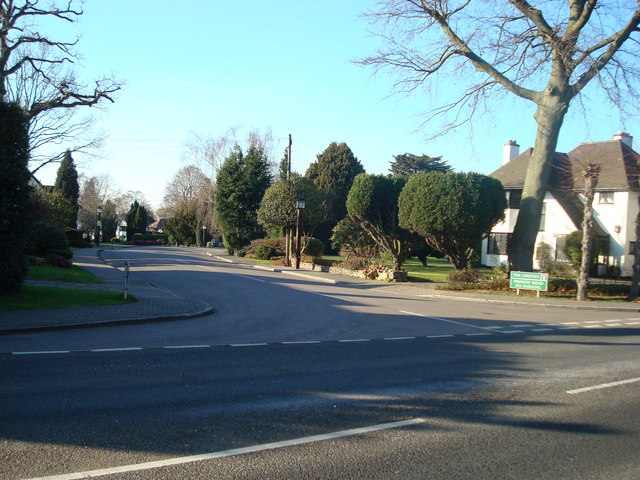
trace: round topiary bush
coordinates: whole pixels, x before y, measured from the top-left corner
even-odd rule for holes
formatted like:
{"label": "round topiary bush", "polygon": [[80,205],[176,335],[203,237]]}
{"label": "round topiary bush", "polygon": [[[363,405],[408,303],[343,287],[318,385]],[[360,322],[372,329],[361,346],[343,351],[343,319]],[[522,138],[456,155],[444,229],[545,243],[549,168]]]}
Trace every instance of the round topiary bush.
{"label": "round topiary bush", "polygon": [[276,248],[272,247],[262,244],[256,248],[253,252],[255,258],[263,260],[268,260],[272,257],[276,255]]}
{"label": "round topiary bush", "polygon": [[309,237],[305,237],[304,242],[305,245],[302,252],[304,254],[313,257],[321,257],[324,253],[324,243],[320,240],[316,238]]}
{"label": "round topiary bush", "polygon": [[34,222],[30,240],[30,253],[34,255],[44,257],[49,252],[53,250],[67,250],[69,247],[69,241],[65,232],[57,226],[48,222],[39,221]]}

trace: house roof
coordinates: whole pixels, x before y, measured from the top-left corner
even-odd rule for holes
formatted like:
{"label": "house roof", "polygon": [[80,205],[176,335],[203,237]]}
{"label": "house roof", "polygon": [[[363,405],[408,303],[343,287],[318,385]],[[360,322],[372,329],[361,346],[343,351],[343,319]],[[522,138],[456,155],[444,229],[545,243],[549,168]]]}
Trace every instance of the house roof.
{"label": "house roof", "polygon": [[159,218],[159,219],[152,223],[148,225],[149,230],[150,229],[154,229],[159,230],[163,228],[166,222],[166,219],[162,218]]}
{"label": "house roof", "polygon": [[[582,170],[587,163],[592,162],[602,166],[596,191],[605,190],[618,191],[635,190],[639,188],[638,177],[640,173],[640,155],[625,143],[618,140],[588,143],[582,144],[568,153],[556,153],[554,157],[549,189],[574,191],[582,189]],[[526,171],[533,149],[529,148],[506,164],[489,175],[500,180],[506,189],[523,189]]]}

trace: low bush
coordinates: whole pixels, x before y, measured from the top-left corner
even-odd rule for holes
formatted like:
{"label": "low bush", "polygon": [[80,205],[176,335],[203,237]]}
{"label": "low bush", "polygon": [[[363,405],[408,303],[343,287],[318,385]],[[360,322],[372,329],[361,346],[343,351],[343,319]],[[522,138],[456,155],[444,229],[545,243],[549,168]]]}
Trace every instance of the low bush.
{"label": "low bush", "polygon": [[28,258],[28,262],[30,266],[42,266],[49,265],[49,263],[46,258],[39,257],[35,256],[29,256]]}
{"label": "low bush", "polygon": [[450,273],[447,278],[448,283],[478,283],[483,279],[482,275],[478,272],[474,270],[468,269],[462,270],[455,270]]}
{"label": "low bush", "polygon": [[310,237],[305,237],[302,243],[304,246],[301,253],[314,257],[321,257],[324,253],[324,243],[320,240],[316,238]]}
{"label": "low bush", "polygon": [[110,241],[112,242],[110,243],[116,243],[114,244],[121,243],[121,239],[117,237],[112,237]]}
{"label": "low bush", "polygon": [[351,257],[345,261],[340,265],[344,268],[355,271],[359,270],[363,270],[368,267],[371,263],[371,261],[367,259],[360,257]]}
{"label": "low bush", "polygon": [[253,254],[257,259],[264,260],[268,260],[272,257],[276,255],[276,248],[263,244],[253,250]]}
{"label": "low bush", "polygon": [[66,258],[56,254],[50,253],[46,255],[46,259],[50,265],[51,265],[63,268],[71,268],[72,262]]}
{"label": "low bush", "polygon": [[68,239],[70,245],[73,246],[74,243],[79,243],[83,241],[83,234],[80,230],[69,227],[64,227],[64,231]]}
{"label": "low bush", "polygon": [[68,248],[66,249],[50,249],[48,253],[58,255],[67,259],[70,260],[73,258],[73,252]]}
{"label": "low bush", "polygon": [[47,253],[53,250],[65,250],[69,248],[69,241],[64,231],[57,226],[48,222],[38,221],[33,223],[30,246],[30,254],[38,256],[46,256]]}

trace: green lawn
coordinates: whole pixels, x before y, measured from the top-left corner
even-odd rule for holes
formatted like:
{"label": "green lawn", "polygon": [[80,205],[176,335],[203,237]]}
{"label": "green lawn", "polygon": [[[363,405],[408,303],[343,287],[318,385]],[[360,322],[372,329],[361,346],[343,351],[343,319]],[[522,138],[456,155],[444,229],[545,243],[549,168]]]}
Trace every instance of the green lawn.
{"label": "green lawn", "polygon": [[55,266],[44,265],[46,266],[30,266],[28,270],[27,277],[28,280],[65,282],[70,283],[89,283],[94,284],[103,282],[87,271],[75,265],[68,269]]}
{"label": "green lawn", "polygon": [[123,300],[123,294],[119,292],[84,290],[64,288],[33,286],[24,286],[22,293],[15,295],[8,295],[0,297],[0,311],[40,309],[58,308],[84,306],[111,305],[118,305],[135,301],[135,298],[129,295],[127,301]]}

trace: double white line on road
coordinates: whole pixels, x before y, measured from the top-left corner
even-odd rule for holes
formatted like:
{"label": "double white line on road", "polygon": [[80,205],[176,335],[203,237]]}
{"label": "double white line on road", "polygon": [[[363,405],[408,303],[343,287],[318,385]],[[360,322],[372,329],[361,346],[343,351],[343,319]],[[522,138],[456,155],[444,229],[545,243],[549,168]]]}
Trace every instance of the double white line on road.
{"label": "double white line on road", "polygon": [[116,474],[160,468],[228,457],[308,444],[380,431],[405,427],[426,422],[422,417],[409,420],[387,423],[324,434],[246,447],[223,451],[190,456],[173,458],[151,462],[135,464],[103,469],[27,479],[28,480],[76,480]]}

